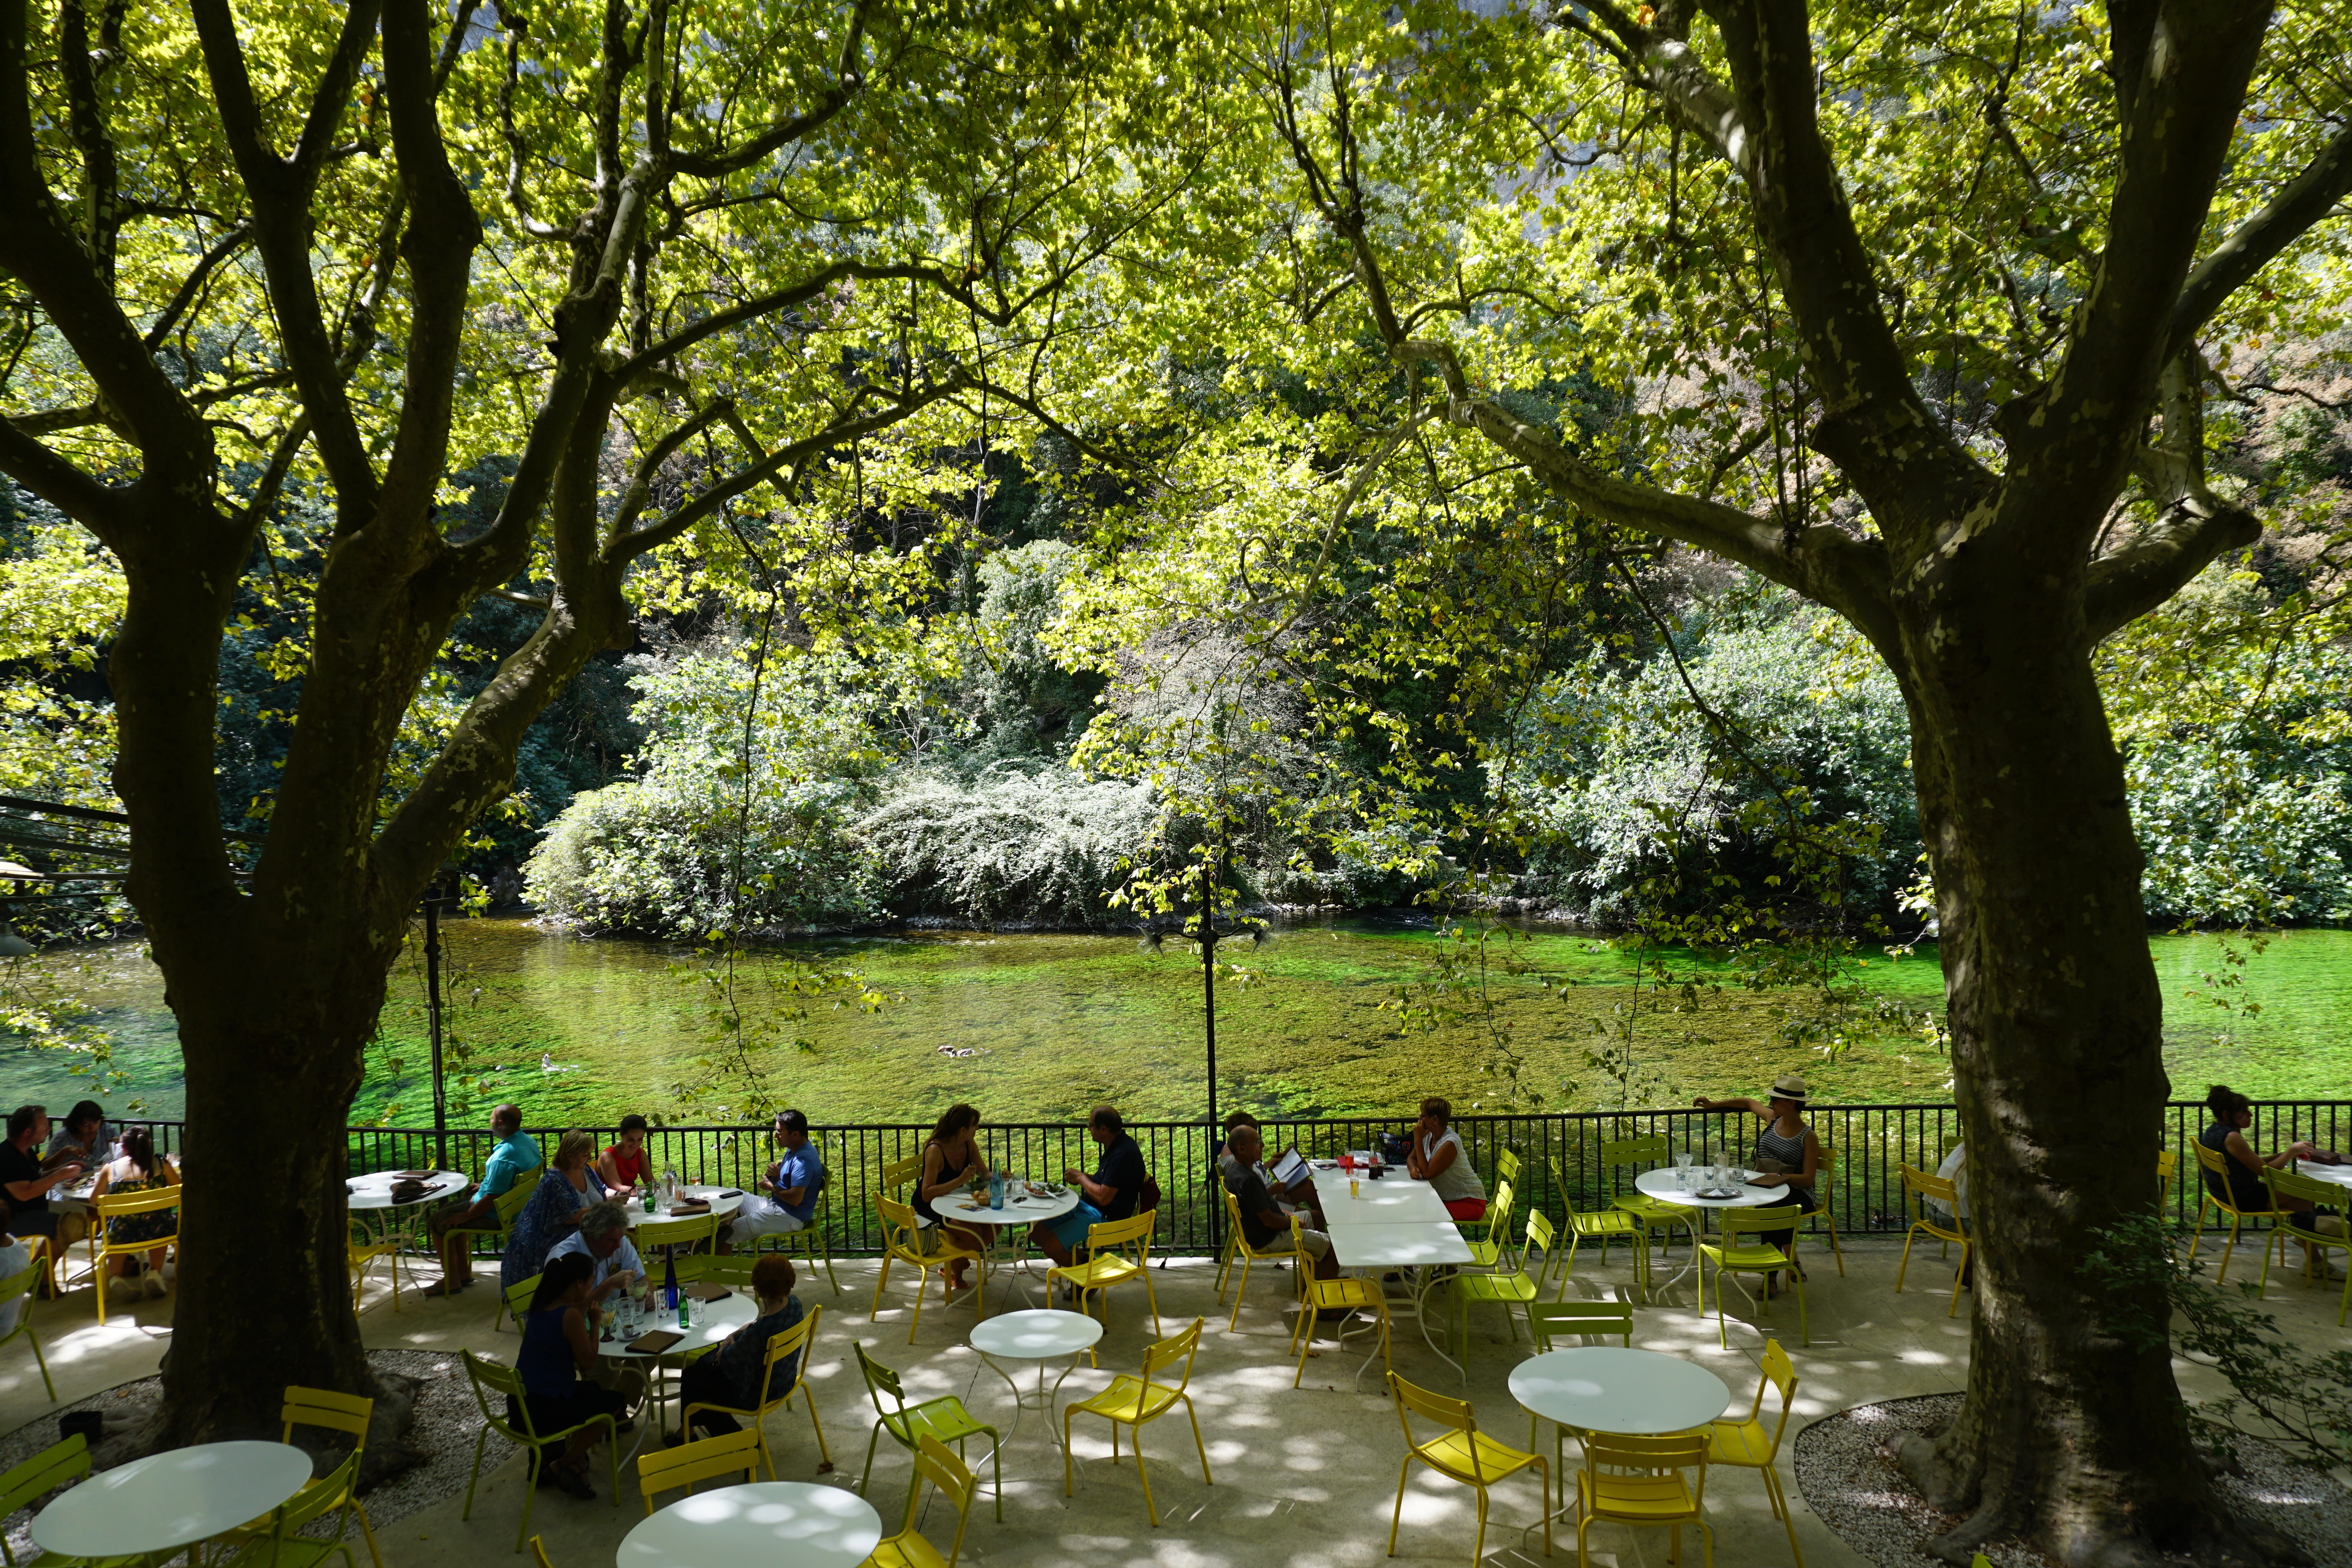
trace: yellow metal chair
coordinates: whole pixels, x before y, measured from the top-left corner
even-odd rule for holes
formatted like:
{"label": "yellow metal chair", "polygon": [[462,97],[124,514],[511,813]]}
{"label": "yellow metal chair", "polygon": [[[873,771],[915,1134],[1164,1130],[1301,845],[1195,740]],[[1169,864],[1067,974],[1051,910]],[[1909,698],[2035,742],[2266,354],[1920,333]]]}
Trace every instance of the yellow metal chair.
{"label": "yellow metal chair", "polygon": [[[770,1411],[788,1407],[795,1395],[804,1392],[807,1366],[823,1309],[821,1305],[809,1307],[799,1322],[770,1337],[763,1354],[760,1385],[763,1394],[755,1408],[747,1409],[713,1402],[698,1402],[687,1406],[681,1415],[681,1431],[690,1435],[694,1412],[707,1409],[737,1418],[757,1434],[760,1457],[765,1462],[772,1480],[779,1479],[766,1438],[764,1421]],[[824,1463],[829,1469],[832,1463],[813,1391],[808,1393],[807,1403]],[[791,1380],[780,1393],[773,1387],[774,1369],[782,1360],[797,1354],[799,1358]]]}
{"label": "yellow metal chair", "polygon": [[[1590,1563],[1586,1532],[1591,1523],[1602,1520],[1636,1526],[1669,1528],[1669,1562],[1680,1562],[1681,1527],[1685,1521],[1698,1524],[1706,1564],[1712,1568],[1712,1531],[1704,1515],[1703,1498],[1710,1438],[1706,1433],[1689,1433],[1661,1437],[1635,1437],[1595,1432],[1583,1438],[1584,1462],[1576,1478],[1576,1501],[1580,1565]],[[1685,1480],[1685,1470],[1696,1470],[1696,1482]]]}
{"label": "yellow metal chair", "polygon": [[2159,1196],[2158,1207],[2160,1216],[2168,1203],[2169,1188],[2177,1174],[2178,1165],[2177,1155],[2172,1150],[2158,1150],[2157,1157],[2157,1168],[2159,1178]]}
{"label": "yellow metal chair", "polygon": [[56,1403],[57,1396],[38,1340],[33,1333],[31,1322],[34,1306],[33,1286],[42,1276],[44,1264],[37,1260],[18,1273],[0,1281],[0,1308],[21,1298],[24,1304],[17,1315],[15,1327],[0,1336],[0,1346],[20,1337],[25,1338],[31,1346],[51,1402]]}
{"label": "yellow metal chair", "polygon": [[1617,1206],[1595,1212],[1579,1212],[1569,1207],[1570,1189],[1557,1156],[1549,1162],[1562,1205],[1570,1245],[1561,1258],[1562,1280],[1571,1276],[1576,1251],[1582,1241],[1591,1239],[1601,1249],[1603,1267],[1607,1264],[1607,1248],[1614,1241],[1624,1240],[1635,1255],[1637,1272],[1646,1260],[1646,1249],[1641,1246],[1643,1231],[1633,1214]]}
{"label": "yellow metal chair", "polygon": [[[78,1434],[44,1449],[0,1476],[0,1518],[5,1518],[30,1506],[58,1488],[87,1478],[92,1469],[84,1437]],[[24,1568],[143,1568],[152,1560],[144,1555],[98,1560],[77,1558],[44,1552]],[[11,1568],[18,1564],[6,1542],[6,1531],[0,1531],[0,1558]],[[37,1263],[25,1272],[32,1275],[43,1266]]]}
{"label": "yellow metal chair", "polygon": [[[1640,1271],[1645,1291],[1650,1272],[1649,1248],[1652,1239],[1663,1235],[1664,1246],[1670,1247],[1673,1229],[1681,1228],[1695,1241],[1698,1233],[1693,1210],[1637,1191],[1612,1197],[1612,1206],[1633,1216],[1642,1232]],[[1660,1134],[1646,1137],[1602,1142],[1599,1153],[1604,1172],[1625,1167],[1656,1168],[1671,1163],[1667,1139]]]}
{"label": "yellow metal chair", "polygon": [[[916,1485],[911,1488],[901,1531],[882,1540],[860,1568],[954,1568],[968,1527],[970,1507],[976,1487],[975,1474],[935,1437],[921,1433],[914,1458]],[[943,1558],[917,1528],[920,1480],[927,1478],[955,1505],[959,1520],[950,1552]]]}
{"label": "yellow metal chair", "polygon": [[[910,1207],[889,1198],[877,1197],[877,1208],[885,1228],[883,1260],[868,1322],[876,1320],[893,1261],[905,1262],[918,1270],[919,1287],[908,1339],[911,1344],[919,1329],[921,1309],[930,1270],[941,1271],[944,1304],[946,1270],[958,1260],[981,1264],[982,1253],[949,1242],[943,1234],[938,1238],[935,1249],[928,1250],[919,1217]],[[985,1317],[984,1291],[975,1291],[977,1317]]]}
{"label": "yellow metal chair", "polygon": [[[179,1239],[177,1213],[184,1198],[179,1186],[145,1189],[119,1195],[111,1192],[89,1199],[96,1215],[88,1239],[91,1276],[96,1287],[98,1322],[102,1327],[107,1319],[108,1295],[103,1262],[112,1257],[142,1255],[157,1248],[177,1245]],[[118,1243],[106,1239],[110,1220],[168,1210],[173,1214],[173,1228],[166,1234]]]}
{"label": "yellow metal chair", "polygon": [[[2346,1232],[2333,1235],[2305,1230],[2287,1222],[2293,1216],[2284,1216],[2265,1239],[2260,1288],[2266,1290],[2270,1258],[2274,1243],[2284,1262],[2285,1247],[2290,1241],[2305,1243],[2315,1249],[2343,1249],[2352,1256],[2352,1190],[2333,1182],[2324,1182],[2278,1168],[2265,1167],[2262,1176],[2271,1194],[2273,1206],[2282,1207],[2281,1198],[2301,1198],[2310,1203],[2314,1216],[2334,1212],[2346,1226]],[[2339,1307],[2338,1328],[2345,1326],[2347,1312],[2352,1312],[2352,1270],[2348,1270],[2346,1289]]]}
{"label": "yellow metal chair", "polygon": [[1498,1181],[1517,1184],[1521,1175],[1521,1161],[1515,1148],[1506,1146],[1497,1150],[1496,1166]]}
{"label": "yellow metal chair", "polygon": [[[1530,1332],[1539,1353],[1552,1350],[1555,1340],[1620,1338],[1622,1347],[1630,1349],[1634,1311],[1630,1302],[1603,1301],[1531,1302],[1526,1308]],[[1582,1430],[1555,1422],[1555,1469],[1565,1483],[1564,1437],[1570,1434],[1582,1437]],[[1530,1450],[1538,1440],[1538,1417],[1530,1411]]]}
{"label": "yellow metal chair", "polygon": [[[1132,1428],[1138,1471],[1152,1526],[1159,1524],[1140,1445],[1140,1427],[1160,1416],[1181,1401],[1192,1421],[1206,1484],[1213,1484],[1195,1411],[1186,1390],[1205,1319],[1198,1318],[1184,1330],[1146,1348],[1140,1378],[1120,1375],[1102,1393],[1066,1407],[1064,1414],[1064,1444],[1066,1465],[1066,1496],[1074,1495],[1074,1464],[1071,1453],[1071,1421],[1080,1412],[1100,1416],[1111,1422],[1113,1464],[1118,1462],[1118,1428],[1123,1425]],[[1161,1381],[1158,1375],[1181,1360],[1183,1372],[1173,1381]]]}
{"label": "yellow metal chair", "polygon": [[[1832,1211],[1832,1201],[1834,1186],[1835,1150],[1832,1145],[1820,1143],[1813,1191],[1817,1203],[1812,1217],[1820,1219],[1828,1229],[1830,1241],[1841,1278],[1845,1276],[1845,1265]],[[1794,1253],[1794,1238],[1790,1250]]]}
{"label": "yellow metal chair", "polygon": [[[1301,1386],[1305,1361],[1311,1350],[1320,1313],[1325,1311],[1366,1312],[1373,1315],[1379,1325],[1379,1348],[1385,1368],[1392,1370],[1391,1333],[1391,1325],[1385,1296],[1375,1282],[1362,1278],[1340,1277],[1328,1280],[1316,1279],[1301,1241],[1306,1217],[1297,1213],[1289,1217],[1293,1245],[1298,1255],[1297,1277],[1300,1289],[1300,1306],[1291,1342],[1298,1355],[1293,1388]],[[1336,1343],[1344,1343],[1344,1320],[1334,1338]]]}
{"label": "yellow metal chair", "polygon": [[519,1326],[525,1322],[541,1275],[534,1274],[510,1287],[504,1287],[500,1292],[502,1306]]}
{"label": "yellow metal chair", "polygon": [[2242,1221],[2248,1218],[2276,1219],[2280,1217],[2269,1210],[2242,1210],[2213,1194],[2216,1182],[2225,1191],[2231,1188],[2230,1170],[2232,1163],[2225,1154],[2197,1142],[2189,1145],[2202,1171],[2214,1176],[2214,1183],[2200,1182],[2200,1201],[2188,1259],[2194,1260],[2209,1207],[2231,1217],[2230,1235],[2215,1281],[2224,1281]]}
{"label": "yellow metal chair", "polygon": [[[310,1480],[271,1514],[263,1532],[250,1539],[231,1554],[212,1558],[212,1568],[309,1568],[339,1554],[349,1568],[355,1568],[355,1560],[344,1538],[355,1501],[354,1490],[363,1441],[327,1476]],[[331,1512],[337,1515],[333,1534],[316,1539],[296,1534]],[[318,1411],[300,1416],[301,1424],[324,1425]],[[295,1423],[289,1404],[289,1426]],[[372,1553],[374,1549],[372,1532],[368,1537]]]}
{"label": "yellow metal chair", "polygon": [[805,1262],[811,1277],[821,1264],[838,1298],[842,1291],[829,1253],[831,1186],[829,1182],[820,1187],[809,1223],[799,1230],[769,1233],[756,1239],[754,1252],[800,1253]]}
{"label": "yellow metal chair", "polygon": [[[1455,1345],[1465,1384],[1467,1378],[1469,1310],[1474,1303],[1501,1304],[1506,1323],[1514,1342],[1517,1327],[1510,1313],[1514,1306],[1525,1309],[1539,1300],[1542,1277],[1548,1272],[1556,1236],[1547,1217],[1532,1211],[1527,1218],[1519,1268],[1511,1273],[1458,1274],[1450,1282],[1456,1308]],[[1526,1264],[1530,1254],[1536,1256],[1538,1266],[1531,1274]]]}
{"label": "yellow metal chair", "polygon": [[[518,1177],[513,1186],[493,1201],[499,1226],[496,1234],[501,1238],[501,1251],[511,1234],[513,1224],[539,1184],[539,1178],[545,1169],[543,1166]],[[508,1292],[502,1291],[494,1302],[493,1332],[499,1332],[509,1312]],[[450,1235],[491,1233],[452,1231]]]}
{"label": "yellow metal chair", "polygon": [[1496,1272],[1516,1267],[1510,1247],[1509,1222],[1515,1206],[1516,1191],[1511,1182],[1499,1182],[1482,1220],[1463,1223],[1486,1227],[1484,1239],[1465,1238],[1472,1254],[1472,1262],[1465,1268]]}
{"label": "yellow metal chair", "polygon": [[[1478,1432],[1471,1404],[1417,1387],[1391,1371],[1387,1378],[1409,1452],[1401,1466],[1388,1553],[1394,1556],[1403,1496],[1412,1464],[1416,1458],[1448,1478],[1473,1487],[1476,1495],[1476,1530],[1471,1561],[1475,1568],[1482,1560],[1491,1485],[1531,1466],[1538,1469],[1543,1488],[1543,1521],[1546,1556],[1551,1555],[1550,1468],[1540,1455],[1517,1449]],[[1438,1424],[1441,1431],[1424,1442],[1415,1437],[1411,1419],[1414,1413]]]}
{"label": "yellow metal chair", "polygon": [[[281,1443],[291,1444],[297,1426],[320,1427],[351,1436],[355,1446],[347,1464],[334,1473],[354,1476],[363,1453],[373,1405],[373,1398],[290,1384],[283,1391]],[[275,1524],[274,1515],[265,1515],[228,1532],[226,1544],[241,1548],[268,1535]],[[383,1568],[383,1559],[363,1505],[355,1496],[349,1499],[350,1508],[357,1515],[375,1568]],[[310,1517],[336,1505],[337,1500],[326,1498]],[[307,1483],[313,1488],[323,1486],[324,1479]]]}
{"label": "yellow metal chair", "polygon": [[[1720,1241],[1698,1243],[1701,1264],[1701,1307],[1704,1311],[1705,1264],[1714,1262],[1719,1343],[1727,1349],[1727,1328],[1725,1321],[1724,1280],[1727,1273],[1769,1273],[1785,1270],[1800,1304],[1801,1344],[1810,1344],[1803,1276],[1782,1248],[1769,1242],[1742,1239],[1760,1234],[1791,1229],[1802,1218],[1802,1212],[1795,1204],[1773,1208],[1727,1208],[1719,1211]],[[1769,1298],[1759,1298],[1759,1313],[1769,1312]]]}
{"label": "yellow metal chair", "polygon": [[[488,1437],[494,1432],[526,1451],[527,1462],[515,1552],[521,1552],[545,1456],[542,1446],[562,1440],[583,1427],[603,1427],[607,1442],[613,1503],[617,1506],[617,1427],[614,1416],[600,1414],[583,1423],[548,1434],[539,1434],[532,1426],[519,1375],[511,1369],[479,1358],[468,1350],[461,1350],[461,1358],[483,1418],[460,1521],[468,1521]],[[510,1398],[517,1418],[510,1422],[505,1414]]]}
{"label": "yellow metal chair", "polygon": [[747,1427],[731,1434],[691,1441],[673,1448],[641,1450],[637,1457],[640,1490],[647,1517],[654,1512],[653,1498],[661,1491],[682,1487],[690,1496],[696,1481],[740,1471],[747,1483],[755,1480],[762,1446],[757,1429]]}
{"label": "yellow metal chair", "polygon": [[721,1286],[748,1294],[751,1291],[751,1278],[756,1260],[754,1256],[747,1254],[698,1254],[676,1260],[677,1273],[681,1281],[697,1281]]}
{"label": "yellow metal chair", "polygon": [[[1235,1194],[1221,1186],[1228,1223],[1227,1260],[1238,1258],[1242,1265],[1239,1285],[1235,1291],[1227,1331],[1234,1333],[1252,1264],[1255,1261],[1298,1261],[1295,1231],[1292,1239],[1261,1249],[1249,1246],[1244,1234],[1242,1212]],[[1221,1305],[1224,1298],[1224,1285],[1221,1283],[1218,1297]]]}
{"label": "yellow metal chair", "polygon": [[545,1550],[541,1537],[532,1536],[530,1542],[534,1560],[535,1568],[554,1568]]}
{"label": "yellow metal chair", "polygon": [[666,1249],[681,1262],[687,1257],[714,1252],[719,1218],[714,1213],[668,1218],[644,1219],[631,1230],[630,1237],[641,1258],[648,1260],[658,1250]]}
{"label": "yellow metal chair", "polygon": [[[957,1396],[946,1395],[909,1406],[898,1372],[872,1359],[859,1343],[852,1342],[860,1370],[877,1414],[859,1488],[860,1496],[866,1495],[880,1436],[886,1432],[913,1457],[919,1457],[921,1439],[955,1444],[960,1458],[966,1439],[983,1433],[991,1439],[997,1521],[1003,1522],[1001,1435],[996,1427],[975,1421]],[[919,1488],[920,1464],[909,1479],[910,1496]],[[891,1403],[883,1403],[886,1391]]]}
{"label": "yellow metal chair", "polygon": [[[1911,1218],[1895,1286],[1897,1293],[1902,1290],[1911,1247],[1917,1235],[1923,1232],[1945,1244],[1958,1243],[1961,1252],[1948,1317],[1955,1315],[1963,1281],[1969,1278],[1968,1267],[1972,1241],[1959,1218],[1955,1184],[1906,1165],[1899,1168]],[[1930,1198],[1954,1217],[1950,1225],[1937,1219],[1928,1206]]]}
{"label": "yellow metal chair", "polygon": [[[1140,1277],[1148,1293],[1155,1334],[1162,1332],[1156,1303],[1156,1294],[1148,1268],[1148,1253],[1158,1218],[1155,1208],[1122,1221],[1104,1221],[1090,1226],[1087,1236],[1088,1260],[1084,1263],[1055,1267],[1048,1270],[1049,1291],[1054,1279],[1067,1281],[1077,1291],[1080,1311],[1093,1316],[1087,1306],[1089,1295],[1097,1299],[1110,1288]],[[1098,1365],[1090,1351],[1090,1363]]]}
{"label": "yellow metal chair", "polygon": [[[1803,1568],[1803,1559],[1794,1533],[1792,1515],[1776,1468],[1777,1455],[1791,1410],[1797,1381],[1792,1364],[1777,1340],[1768,1341],[1762,1359],[1762,1374],[1748,1416],[1743,1419],[1717,1418],[1707,1428],[1709,1463],[1759,1469],[1774,1515],[1784,1523],[1796,1568]],[[1760,1419],[1762,1396],[1768,1384],[1780,1392],[1780,1413],[1769,1433]]]}
{"label": "yellow metal chair", "polygon": [[354,1312],[359,1310],[369,1269],[379,1259],[389,1260],[388,1269],[394,1312],[399,1312],[399,1262],[397,1255],[402,1243],[397,1236],[367,1231],[354,1221],[347,1240],[347,1262],[351,1272]]}

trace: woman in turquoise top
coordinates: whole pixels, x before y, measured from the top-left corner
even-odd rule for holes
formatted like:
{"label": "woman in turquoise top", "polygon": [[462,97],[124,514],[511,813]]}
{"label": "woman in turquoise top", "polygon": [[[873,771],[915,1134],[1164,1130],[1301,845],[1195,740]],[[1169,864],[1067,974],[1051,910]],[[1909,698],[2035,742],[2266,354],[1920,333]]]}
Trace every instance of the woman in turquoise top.
{"label": "woman in turquoise top", "polygon": [[[586,1254],[568,1253],[551,1260],[541,1277],[522,1325],[522,1343],[515,1362],[531,1427],[536,1432],[560,1432],[607,1414],[618,1422],[627,1408],[624,1396],[584,1380],[581,1375],[596,1366],[599,1307],[589,1299],[593,1263]],[[550,1456],[551,1445],[542,1446],[535,1458],[540,1484],[553,1486],[584,1500],[594,1498],[586,1472],[588,1453],[603,1427],[572,1432],[560,1456]]]}

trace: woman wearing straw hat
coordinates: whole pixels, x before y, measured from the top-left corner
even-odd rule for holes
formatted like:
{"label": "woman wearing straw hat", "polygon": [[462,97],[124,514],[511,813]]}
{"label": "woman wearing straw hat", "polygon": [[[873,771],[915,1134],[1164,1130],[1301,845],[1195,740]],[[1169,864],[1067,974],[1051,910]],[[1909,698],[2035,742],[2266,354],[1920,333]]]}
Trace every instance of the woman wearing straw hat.
{"label": "woman wearing straw hat", "polygon": [[[1811,1214],[1819,1205],[1813,1190],[1819,1161],[1819,1144],[1811,1129],[1802,1119],[1808,1091],[1805,1081],[1790,1073],[1777,1080],[1766,1103],[1746,1098],[1714,1099],[1697,1096],[1693,1104],[1702,1110],[1751,1112],[1768,1124],[1759,1133],[1752,1166],[1757,1172],[1752,1184],[1760,1186],[1785,1186],[1802,1213]],[[1792,1254],[1794,1229],[1761,1235],[1761,1239]],[[1777,1285],[1777,1274],[1765,1276],[1768,1295]]]}

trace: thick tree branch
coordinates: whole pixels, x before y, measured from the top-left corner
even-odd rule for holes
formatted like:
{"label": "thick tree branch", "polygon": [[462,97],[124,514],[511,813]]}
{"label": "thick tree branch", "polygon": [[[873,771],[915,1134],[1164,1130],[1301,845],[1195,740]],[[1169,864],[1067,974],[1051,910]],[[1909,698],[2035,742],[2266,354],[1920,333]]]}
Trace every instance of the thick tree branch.
{"label": "thick tree branch", "polygon": [[816,433],[780,447],[688,502],[657,523],[611,537],[601,555],[606,566],[618,566],[664,544],[717,512],[722,506],[815,455],[898,423],[925,407],[961,389],[965,383],[960,376],[900,398],[888,407],[861,418],[837,416]]}
{"label": "thick tree branch", "polygon": [[2165,359],[2169,359],[2189,346],[2231,293],[2246,284],[2264,266],[2332,213],[2352,190],[2352,126],[2340,131],[2305,168],[2193,267],[2174,305],[2165,338]]}
{"label": "thick tree branch", "polygon": [[1414,340],[1401,347],[1396,356],[1402,364],[1427,364],[1438,370],[1447,388],[1449,421],[1478,431],[1502,451],[1518,460],[1548,487],[1604,521],[1687,545],[1732,560],[1839,612],[1891,658],[1899,657],[1899,641],[1891,609],[1889,568],[1885,546],[1821,524],[1796,530],[1729,507],[1633,484],[1585,463],[1548,433],[1529,426],[1496,402],[1474,396],[1449,344]]}
{"label": "thick tree branch", "polygon": [[194,302],[214,270],[251,239],[250,225],[240,225],[233,228],[203,255],[143,337],[144,345],[151,351],[159,347]]}
{"label": "thick tree branch", "polygon": [[2089,565],[2084,591],[2084,613],[2087,634],[2094,643],[2165,602],[2225,551],[2250,546],[2261,538],[2261,522],[2243,509],[2227,506],[2210,511],[2184,502],[2139,538]]}
{"label": "thick tree branch", "polygon": [[861,63],[864,49],[866,7],[861,5],[853,11],[835,69],[835,79],[805,111],[781,120],[733,148],[719,151],[669,150],[669,164],[676,172],[698,178],[719,178],[745,170],[826,124],[856,99],[866,80]]}
{"label": "thick tree branch", "polygon": [[334,54],[322,72],[294,159],[281,159],[263,141],[261,114],[228,0],[192,0],[193,15],[222,128],[253,205],[252,226],[282,340],[282,351],[312,423],[318,452],[334,486],[339,528],[357,528],[373,513],[378,483],[325,322],[311,267],[311,198],[362,61],[376,32],[381,0],[352,0]]}
{"label": "thick tree branch", "polygon": [[803,305],[843,279],[927,281],[942,286],[949,280],[939,267],[924,265],[880,265],[838,261],[784,288],[757,296],[698,319],[635,354],[614,368],[614,374],[625,383],[709,337],[764,316]]}
{"label": "thick tree branch", "polygon": [[90,47],[81,0],[64,0],[59,16],[58,67],[67,90],[68,131],[82,158],[84,190],[84,228],[90,254],[101,278],[111,287],[114,279],[118,235],[121,221],[118,162],[113,139],[106,124],[99,90],[99,67]]}
{"label": "thick tree branch", "polygon": [[120,505],[115,492],[50,449],[10,420],[0,418],[0,471],[88,528],[105,545],[121,551]]}

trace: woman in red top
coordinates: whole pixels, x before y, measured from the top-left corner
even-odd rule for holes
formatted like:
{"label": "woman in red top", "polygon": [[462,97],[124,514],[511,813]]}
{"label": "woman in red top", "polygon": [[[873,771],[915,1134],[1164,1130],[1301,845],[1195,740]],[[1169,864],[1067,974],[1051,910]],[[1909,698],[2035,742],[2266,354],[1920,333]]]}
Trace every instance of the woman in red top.
{"label": "woman in red top", "polygon": [[650,1157],[645,1146],[649,1124],[642,1114],[626,1114],[620,1123],[619,1141],[606,1149],[596,1162],[598,1173],[604,1179],[612,1197],[622,1198],[646,1183],[650,1176]]}

